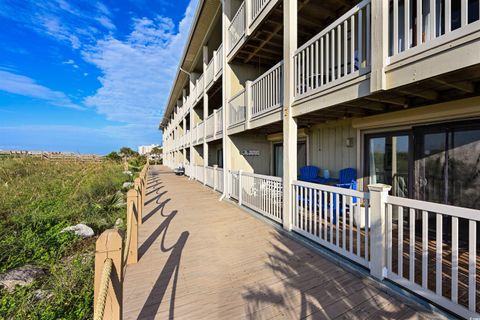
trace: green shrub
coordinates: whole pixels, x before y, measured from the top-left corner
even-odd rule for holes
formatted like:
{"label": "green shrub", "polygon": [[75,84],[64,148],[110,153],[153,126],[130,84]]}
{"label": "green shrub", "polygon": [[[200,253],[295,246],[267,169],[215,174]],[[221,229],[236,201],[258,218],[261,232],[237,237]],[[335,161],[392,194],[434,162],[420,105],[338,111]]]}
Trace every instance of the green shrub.
{"label": "green shrub", "polygon": [[[82,223],[89,225],[98,235],[106,229],[113,226],[117,218],[125,219],[124,194],[119,193],[124,182],[130,179],[123,172],[122,164],[110,161],[92,163],[56,162],[24,158],[20,159],[0,159],[0,273],[27,264],[41,265],[47,272],[47,276],[40,278],[29,286],[17,288],[12,292],[0,289],[0,319],[90,319],[93,313],[93,257],[95,238],[82,239],[69,232],[59,232],[67,226]],[[49,293],[48,297],[40,299],[36,296],[36,290],[44,290]]]}

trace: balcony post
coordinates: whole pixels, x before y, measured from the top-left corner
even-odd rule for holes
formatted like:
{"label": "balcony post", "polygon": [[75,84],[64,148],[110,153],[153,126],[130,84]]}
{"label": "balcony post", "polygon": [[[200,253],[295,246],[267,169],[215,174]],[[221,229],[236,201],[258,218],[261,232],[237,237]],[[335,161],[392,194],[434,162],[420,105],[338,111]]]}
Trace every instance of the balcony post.
{"label": "balcony post", "polygon": [[245,91],[245,95],[244,99],[245,103],[245,128],[250,130],[251,126],[251,122],[250,124],[251,116],[252,102],[251,95],[252,81],[246,81]]}
{"label": "balcony post", "polygon": [[247,36],[250,35],[250,29],[251,5],[251,0],[245,0],[245,33]]}
{"label": "balcony post", "polygon": [[386,82],[385,69],[388,57],[388,48],[389,44],[388,33],[389,28],[388,15],[388,8],[389,2],[382,0],[371,0],[371,11],[372,9],[371,18],[371,51],[370,49],[371,57],[371,92],[373,92],[386,89]]}
{"label": "balcony post", "polygon": [[[371,275],[382,281],[386,274],[386,258],[385,219],[385,205],[391,186],[380,184],[367,185],[370,192],[370,215],[371,245],[370,270]],[[368,228],[368,219],[366,219],[365,228]]]}
{"label": "balcony post", "polygon": [[292,183],[297,177],[297,124],[292,115],[292,106],[294,99],[294,66],[293,59],[294,53],[297,48],[297,17],[298,5],[297,0],[284,0],[284,75],[283,92],[284,96],[283,117],[283,148],[284,150],[283,161],[283,227],[287,230],[291,230],[292,202]]}
{"label": "balcony post", "polygon": [[242,203],[242,170],[239,170],[238,173],[238,203],[241,207]]}

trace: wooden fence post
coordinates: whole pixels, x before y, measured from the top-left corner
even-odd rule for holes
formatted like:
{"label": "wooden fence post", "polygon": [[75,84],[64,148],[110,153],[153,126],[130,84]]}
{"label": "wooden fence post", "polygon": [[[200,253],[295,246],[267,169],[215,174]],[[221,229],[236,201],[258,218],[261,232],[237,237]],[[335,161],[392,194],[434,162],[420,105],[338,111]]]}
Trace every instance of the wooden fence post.
{"label": "wooden fence post", "polygon": [[[371,225],[370,229],[371,235],[371,252],[370,271],[371,275],[380,280],[384,279],[386,268],[386,255],[385,248],[386,250],[385,227],[385,208],[386,198],[391,188],[391,186],[380,184],[367,185],[370,192],[370,211]],[[365,228],[368,228],[368,219],[366,222]]]}
{"label": "wooden fence post", "polygon": [[137,205],[139,201],[139,195],[138,191],[134,189],[130,189],[127,194],[127,236],[130,229],[130,237],[127,237],[127,241],[130,242],[125,244],[128,249],[128,254],[127,265],[130,264],[137,263],[138,259],[138,227],[139,209]]}
{"label": "wooden fence post", "polygon": [[135,178],[134,183],[134,189],[137,190],[138,195],[138,200],[136,204],[138,215],[138,222],[140,226],[142,224],[143,210],[142,202],[144,201],[143,199],[141,189],[142,191],[142,180],[139,178]]}
{"label": "wooden fence post", "polygon": [[122,294],[123,290],[122,285],[123,270],[122,261],[122,237],[117,229],[110,229],[103,232],[96,241],[95,260],[94,296],[94,308],[97,308],[97,303],[99,295],[101,281],[104,265],[106,259],[112,259],[113,263],[113,267],[112,269],[104,311],[104,319],[113,319],[118,320],[122,319]]}

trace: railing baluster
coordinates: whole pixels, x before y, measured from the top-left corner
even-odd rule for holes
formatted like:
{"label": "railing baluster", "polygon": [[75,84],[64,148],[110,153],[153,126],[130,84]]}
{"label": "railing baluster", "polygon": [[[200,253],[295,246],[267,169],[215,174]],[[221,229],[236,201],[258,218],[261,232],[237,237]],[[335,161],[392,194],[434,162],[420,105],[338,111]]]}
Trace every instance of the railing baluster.
{"label": "railing baluster", "polygon": [[428,212],[424,210],[422,212],[422,287],[427,288],[428,286]]}
{"label": "railing baluster", "polygon": [[451,260],[452,266],[451,275],[452,279],[451,286],[451,300],[456,303],[458,302],[458,217],[452,217],[452,262]]}
{"label": "railing baluster", "polygon": [[387,268],[389,272],[392,270],[392,242],[393,244],[392,237],[392,222],[393,218],[392,213],[392,206],[391,204],[387,204],[386,218],[386,222],[387,230],[386,235],[387,255]]}
{"label": "railing baluster", "polygon": [[397,238],[398,244],[398,259],[397,257],[398,263],[398,275],[403,278],[403,225],[403,208],[402,206],[398,206],[397,211],[398,209],[398,240]]}
{"label": "railing baluster", "polygon": [[393,55],[396,55],[398,52],[398,34],[399,36],[398,27],[398,0],[393,0]]}
{"label": "railing baluster", "polygon": [[477,222],[470,219],[469,224],[469,242],[468,240],[469,248],[469,261],[468,268],[469,280],[468,288],[469,296],[468,303],[470,311],[476,312],[476,292],[477,294],[476,286],[476,265],[477,243]]}
{"label": "railing baluster", "polygon": [[409,262],[409,278],[410,282],[414,283],[415,279],[415,210],[410,208],[409,213],[409,221],[410,219],[409,228],[410,235],[409,246],[409,255],[410,253]]}

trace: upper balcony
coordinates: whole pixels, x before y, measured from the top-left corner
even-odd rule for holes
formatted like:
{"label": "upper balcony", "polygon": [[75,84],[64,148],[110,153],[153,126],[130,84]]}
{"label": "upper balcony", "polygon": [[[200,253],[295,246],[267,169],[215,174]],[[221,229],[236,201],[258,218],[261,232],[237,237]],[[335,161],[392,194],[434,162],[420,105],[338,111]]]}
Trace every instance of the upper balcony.
{"label": "upper balcony", "polygon": [[[228,28],[228,43],[227,50],[228,60],[239,53],[244,45],[250,40],[253,40],[250,47],[245,50],[243,60],[248,60],[260,51],[265,51],[264,44],[260,43],[262,39],[266,41],[271,41],[273,36],[265,36],[264,34],[270,31],[274,34],[281,33],[282,27],[282,10],[278,8],[282,0],[245,0],[239,7],[234,15]],[[262,25],[261,30],[258,30],[260,25],[266,22],[266,17],[275,16],[270,22],[268,26]],[[252,47],[255,47],[255,52],[251,54]],[[268,57],[270,53],[264,52]]]}
{"label": "upper balcony", "polygon": [[229,126],[229,134],[240,132],[247,129],[251,129],[273,123],[281,120],[281,108],[283,104],[283,61],[281,61],[252,82],[247,81],[244,89],[241,90],[230,99],[228,103],[229,111],[228,128]]}

